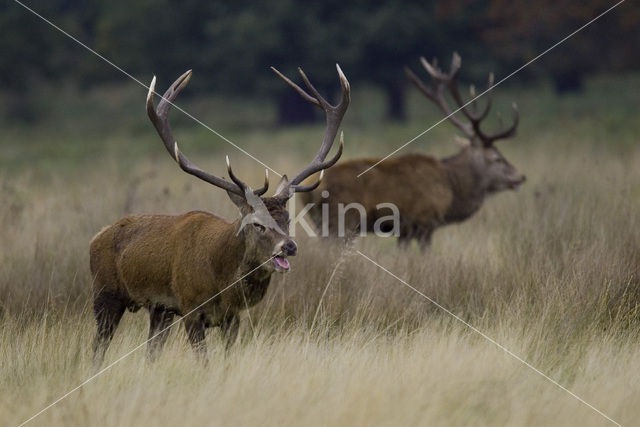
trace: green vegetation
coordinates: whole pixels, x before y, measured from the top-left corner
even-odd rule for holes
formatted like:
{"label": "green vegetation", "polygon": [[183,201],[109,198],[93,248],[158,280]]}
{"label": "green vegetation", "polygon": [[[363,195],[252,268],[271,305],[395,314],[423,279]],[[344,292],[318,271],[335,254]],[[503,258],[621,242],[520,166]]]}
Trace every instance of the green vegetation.
{"label": "green vegetation", "polygon": [[[610,0],[535,0],[516,0],[506,3],[500,0],[411,0],[388,2],[329,0],[318,2],[291,0],[212,2],[185,0],[178,5],[168,0],[134,2],[122,0],[83,2],[71,0],[31,0],[26,4],[142,81],[149,81],[151,73],[157,73],[162,81],[172,79],[189,69],[194,69],[200,77],[191,83],[198,92],[223,93],[235,97],[255,94],[273,99],[280,122],[309,122],[313,117],[313,110],[266,72],[272,64],[289,76],[300,65],[313,75],[313,80],[323,91],[335,83],[335,75],[331,65],[338,61],[353,82],[366,82],[384,91],[386,114],[395,119],[404,119],[408,85],[401,67],[406,65],[417,67],[420,54],[448,63],[454,50],[460,51],[465,63],[462,74],[484,82],[489,71],[495,71],[498,78],[508,74],[613,5]],[[7,114],[12,120],[34,121],[40,118],[38,107],[41,83],[68,84],[83,90],[123,79],[121,74],[13,2],[2,2],[0,10],[0,83],[9,100]],[[585,78],[599,72],[623,72],[640,69],[636,43],[640,36],[640,7],[628,1],[521,73],[521,78],[537,82],[551,80],[559,92],[581,89]]]}

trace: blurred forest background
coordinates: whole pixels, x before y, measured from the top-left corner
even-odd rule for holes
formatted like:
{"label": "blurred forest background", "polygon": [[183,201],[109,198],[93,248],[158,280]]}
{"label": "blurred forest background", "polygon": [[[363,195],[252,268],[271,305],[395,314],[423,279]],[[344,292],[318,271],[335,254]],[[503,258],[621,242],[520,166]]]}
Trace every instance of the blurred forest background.
{"label": "blurred forest background", "polygon": [[[384,96],[384,115],[397,121],[406,118],[408,84],[403,72],[403,65],[417,66],[419,55],[448,61],[453,50],[459,51],[464,61],[463,77],[484,82],[488,72],[494,70],[499,80],[615,3],[610,0],[446,0],[392,1],[334,0],[311,2],[292,0],[214,2],[157,0],[123,1],[36,0],[24,3],[147,84],[152,74],[157,74],[162,89],[188,68],[195,69],[190,93],[209,94],[267,100],[275,109],[272,119],[280,124],[313,121],[315,111],[271,74],[267,67],[272,65],[291,76],[298,65],[304,67],[323,91],[337,84],[332,64],[338,61],[353,84],[377,87]],[[10,0],[0,5],[0,118],[9,123],[37,121],[57,107],[54,102],[61,87],[79,92],[124,81],[126,77]],[[640,6],[628,1],[615,11],[518,75],[519,84],[550,83],[558,94],[582,90],[586,77],[598,73],[628,72],[640,69]]]}

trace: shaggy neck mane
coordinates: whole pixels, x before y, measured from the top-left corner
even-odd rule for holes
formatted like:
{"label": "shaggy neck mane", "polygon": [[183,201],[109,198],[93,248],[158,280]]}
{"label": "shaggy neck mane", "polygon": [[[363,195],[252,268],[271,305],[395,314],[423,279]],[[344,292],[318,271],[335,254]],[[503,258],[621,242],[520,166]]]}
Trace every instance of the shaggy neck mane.
{"label": "shaggy neck mane", "polygon": [[456,222],[464,220],[471,216],[479,209],[483,202],[485,195],[485,191],[482,185],[482,178],[480,174],[474,167],[473,162],[466,151],[463,150],[457,154],[443,159],[442,163],[445,167],[454,197],[452,203],[447,212],[445,219],[448,222]]}

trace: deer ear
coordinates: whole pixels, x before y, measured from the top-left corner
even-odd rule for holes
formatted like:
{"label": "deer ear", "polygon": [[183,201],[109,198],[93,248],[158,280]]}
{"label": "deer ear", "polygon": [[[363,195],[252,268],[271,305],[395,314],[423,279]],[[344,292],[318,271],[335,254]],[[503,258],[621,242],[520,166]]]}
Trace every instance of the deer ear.
{"label": "deer ear", "polygon": [[238,207],[243,215],[249,206],[245,198],[233,192],[229,191],[227,191],[227,193],[232,202]]}
{"label": "deer ear", "polygon": [[460,148],[465,148],[471,146],[472,144],[471,140],[467,139],[469,138],[464,138],[457,135],[455,135],[454,138],[455,142],[457,143]]}
{"label": "deer ear", "polygon": [[289,181],[287,175],[283,175],[277,187],[275,192],[274,197],[279,197],[289,199],[292,195],[291,188],[289,185]]}

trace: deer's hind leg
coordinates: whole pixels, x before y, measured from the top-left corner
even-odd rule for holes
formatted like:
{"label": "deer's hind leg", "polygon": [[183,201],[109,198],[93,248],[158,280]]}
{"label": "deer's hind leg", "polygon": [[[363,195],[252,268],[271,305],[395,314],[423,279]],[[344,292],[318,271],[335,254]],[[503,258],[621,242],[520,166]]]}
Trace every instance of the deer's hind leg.
{"label": "deer's hind leg", "polygon": [[430,251],[433,231],[433,229],[424,229],[426,230],[421,230],[417,237],[419,245],[420,248],[422,252],[428,253]]}
{"label": "deer's hind leg", "polygon": [[126,308],[126,300],[119,295],[109,292],[101,292],[95,296],[93,305],[97,328],[93,346],[93,365],[95,371],[102,365],[106,351],[112,339],[116,329]]}
{"label": "deer's hind leg", "polygon": [[205,363],[207,362],[207,355],[205,337],[206,323],[203,315],[199,313],[194,313],[191,315],[183,318],[184,325],[190,342],[198,358]]}
{"label": "deer's hind leg", "polygon": [[399,247],[403,250],[407,250],[410,246],[412,239],[416,238],[413,226],[405,225],[407,224],[402,224],[400,228],[400,233],[397,240],[398,247]]}
{"label": "deer's hind leg", "polygon": [[169,327],[173,319],[173,313],[169,311],[163,306],[158,306],[150,307],[150,324],[147,348],[147,356],[150,361],[155,361],[161,353],[167,339],[169,332],[168,326]]}

